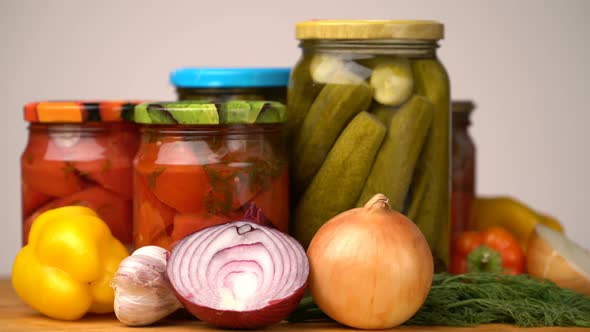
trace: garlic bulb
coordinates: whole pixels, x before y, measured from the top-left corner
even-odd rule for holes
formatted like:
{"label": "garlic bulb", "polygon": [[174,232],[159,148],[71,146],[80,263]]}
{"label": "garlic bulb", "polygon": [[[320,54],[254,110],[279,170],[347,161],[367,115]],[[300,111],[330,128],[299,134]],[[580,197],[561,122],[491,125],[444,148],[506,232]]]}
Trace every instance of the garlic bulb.
{"label": "garlic bulb", "polygon": [[122,323],[131,326],[141,326],[151,324],[167,316],[181,307],[168,281],[166,274],[167,258],[169,253],[166,249],[155,246],[145,246],[138,249],[121,262],[113,278],[111,285],[115,289],[114,310],[117,317]]}

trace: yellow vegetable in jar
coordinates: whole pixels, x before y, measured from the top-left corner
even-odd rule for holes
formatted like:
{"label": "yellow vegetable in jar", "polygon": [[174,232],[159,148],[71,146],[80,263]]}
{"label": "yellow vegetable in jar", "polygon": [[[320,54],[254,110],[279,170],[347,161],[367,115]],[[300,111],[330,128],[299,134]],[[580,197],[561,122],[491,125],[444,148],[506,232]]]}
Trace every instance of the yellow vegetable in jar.
{"label": "yellow vegetable in jar", "polygon": [[113,311],[114,292],[110,285],[111,280],[121,261],[128,256],[127,250],[111,233],[107,225],[89,208],[78,206],[68,206],[47,211],[39,216],[33,223],[29,234],[28,243],[16,256],[12,272],[12,285],[21,299],[34,309],[49,317],[64,320],[77,320],[88,312],[97,313],[108,313]]}
{"label": "yellow vegetable in jar", "polygon": [[495,197],[478,197],[474,200],[471,211],[470,228],[477,230],[484,230],[493,226],[499,226],[504,228],[511,232],[517,239],[522,249],[526,251],[529,238],[533,231],[536,224],[543,224],[559,232],[563,232],[563,227],[558,221],[551,217],[540,214],[525,204],[513,198],[501,196]]}

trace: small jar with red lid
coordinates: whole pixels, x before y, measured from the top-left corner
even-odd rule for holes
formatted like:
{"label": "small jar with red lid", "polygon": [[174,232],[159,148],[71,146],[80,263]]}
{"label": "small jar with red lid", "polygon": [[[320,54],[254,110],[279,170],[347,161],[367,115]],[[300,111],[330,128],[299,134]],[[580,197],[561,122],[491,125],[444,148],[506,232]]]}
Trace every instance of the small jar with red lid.
{"label": "small jar with red lid", "polygon": [[125,120],[132,116],[134,106],[138,103],[123,101],[102,101],[98,102],[72,101],[48,102],[32,102],[25,106],[24,113],[25,120],[30,123],[28,129],[28,141],[21,158],[22,214],[23,245],[27,243],[28,233],[35,218],[43,212],[55,208],[70,205],[86,206],[94,210],[109,226],[114,236],[130,248],[132,243],[132,162],[139,143],[138,133],[134,124]]}

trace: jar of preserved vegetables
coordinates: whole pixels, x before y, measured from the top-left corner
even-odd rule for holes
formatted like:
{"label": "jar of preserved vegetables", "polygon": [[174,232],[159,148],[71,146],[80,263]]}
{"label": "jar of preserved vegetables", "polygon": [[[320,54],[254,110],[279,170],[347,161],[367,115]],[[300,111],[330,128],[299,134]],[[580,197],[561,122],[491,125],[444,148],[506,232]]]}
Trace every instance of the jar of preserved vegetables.
{"label": "jar of preserved vegetables", "polygon": [[476,161],[475,157],[476,151],[475,145],[469,133],[468,129],[471,123],[470,118],[471,113],[476,105],[471,101],[465,101],[455,101],[451,102],[453,115],[452,126],[452,216],[451,247],[454,248],[455,240],[461,232],[469,229],[469,221],[471,205],[475,194],[475,171]]}
{"label": "jar of preserved vegetables", "polygon": [[178,240],[193,232],[214,225],[247,218],[271,225],[282,231],[288,231],[289,213],[289,187],[288,158],[282,137],[282,125],[286,116],[285,106],[281,103],[260,101],[235,101],[214,104],[194,101],[178,101],[180,102],[147,103],[138,105],[135,109],[135,121],[140,124],[141,140],[139,151],[134,162],[134,242],[136,246],[155,245],[170,248]]}
{"label": "jar of preserved vegetables", "polygon": [[26,104],[23,117],[30,123],[28,141],[21,158],[22,213],[23,223],[23,244],[26,244],[31,225],[37,216],[47,210],[68,205],[81,205],[93,209],[109,226],[113,234],[124,244],[130,246],[132,241],[132,161],[139,145],[138,134],[134,124],[124,121],[133,114],[134,102],[111,101],[91,102],[37,102]]}
{"label": "jar of preserved vegetables", "polygon": [[405,214],[418,225],[428,241],[439,264],[448,262],[449,250],[450,143],[449,82],[445,69],[436,57],[437,41],[443,37],[443,24],[431,21],[379,21],[317,20],[297,24],[296,33],[303,54],[293,70],[288,92],[288,133],[290,145],[293,202],[296,206],[292,223],[294,235],[304,246],[308,245],[316,230],[325,222],[342,211],[364,205],[373,194],[382,193],[388,197],[392,208]]}
{"label": "jar of preserved vegetables", "polygon": [[169,79],[175,87],[179,100],[204,100],[212,102],[221,102],[231,100],[272,100],[285,103],[290,71],[290,68],[182,68],[172,72]]}

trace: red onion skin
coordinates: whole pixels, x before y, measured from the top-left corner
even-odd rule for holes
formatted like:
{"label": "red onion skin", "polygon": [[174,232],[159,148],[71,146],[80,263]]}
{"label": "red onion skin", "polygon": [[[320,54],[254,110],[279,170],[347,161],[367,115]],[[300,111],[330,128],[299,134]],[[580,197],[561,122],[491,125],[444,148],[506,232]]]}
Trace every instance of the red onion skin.
{"label": "red onion skin", "polygon": [[287,317],[297,306],[304,294],[307,282],[303,286],[283,299],[273,301],[267,306],[256,310],[246,311],[220,310],[198,305],[183,297],[173,288],[177,297],[183,305],[185,309],[199,319],[217,327],[237,329],[257,329],[267,327],[278,323]]}

